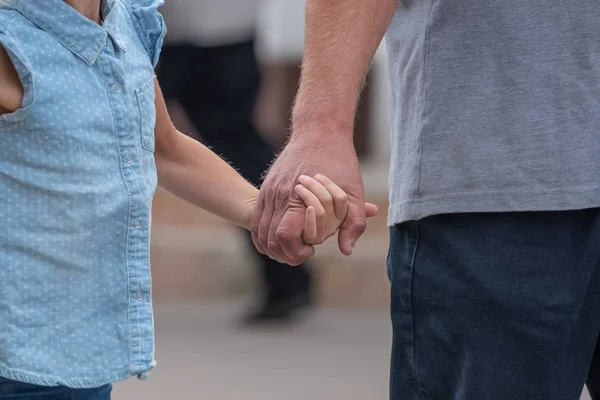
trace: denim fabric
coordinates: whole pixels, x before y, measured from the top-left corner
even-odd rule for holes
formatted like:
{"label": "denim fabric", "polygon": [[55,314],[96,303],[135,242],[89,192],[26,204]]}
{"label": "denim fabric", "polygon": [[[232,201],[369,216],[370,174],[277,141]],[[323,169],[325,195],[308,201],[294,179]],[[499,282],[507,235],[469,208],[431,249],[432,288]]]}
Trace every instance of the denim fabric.
{"label": "denim fabric", "polygon": [[597,400],[600,380],[600,358],[594,355],[600,327],[600,210],[556,212],[440,215],[391,227],[391,243],[388,261],[388,272],[392,284],[391,315],[393,326],[393,340],[390,387],[392,400],[487,400],[512,399],[578,400],[586,380]]}
{"label": "denim fabric", "polygon": [[98,387],[132,375],[142,376],[155,365],[149,250],[151,222],[151,203],[157,180],[153,151],[155,118],[153,71],[166,29],[157,8],[163,2],[156,0],[107,0],[102,3],[103,26],[94,23],[60,0],[8,0],[0,9],[0,43],[7,49],[25,89],[22,108],[0,118],[0,376],[31,384],[80,388]]}
{"label": "denim fabric", "polygon": [[110,400],[111,396],[112,385],[108,384],[99,388],[83,389],[72,389],[64,387],[47,387],[28,384],[4,379],[0,377],[0,400],[79,400]]}

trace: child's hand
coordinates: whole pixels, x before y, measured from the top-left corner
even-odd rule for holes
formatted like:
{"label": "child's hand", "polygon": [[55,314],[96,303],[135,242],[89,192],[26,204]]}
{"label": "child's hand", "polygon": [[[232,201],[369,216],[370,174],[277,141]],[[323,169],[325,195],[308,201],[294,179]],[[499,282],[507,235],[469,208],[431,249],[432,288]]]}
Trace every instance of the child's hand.
{"label": "child's hand", "polygon": [[[307,207],[303,239],[306,244],[315,245],[320,244],[336,233],[346,217],[348,209],[348,201],[346,193],[328,178],[322,175],[316,175],[314,179],[307,176],[301,176],[299,179],[300,184],[296,186],[295,190],[297,194],[303,201]],[[372,217],[376,215],[378,211],[377,207],[373,204],[369,203],[365,203],[367,211],[367,217]]]}

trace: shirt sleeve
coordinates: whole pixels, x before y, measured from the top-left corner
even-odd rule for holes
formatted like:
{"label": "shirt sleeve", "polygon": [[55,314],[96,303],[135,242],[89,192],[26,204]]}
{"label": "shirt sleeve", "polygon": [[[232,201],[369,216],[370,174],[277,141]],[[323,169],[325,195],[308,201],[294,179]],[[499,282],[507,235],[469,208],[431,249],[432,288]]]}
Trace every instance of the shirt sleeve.
{"label": "shirt sleeve", "polygon": [[30,63],[27,57],[22,53],[20,41],[3,29],[0,23],[0,44],[6,51],[18,75],[20,81],[23,87],[24,93],[20,108],[13,112],[0,115],[0,127],[3,123],[12,122],[16,122],[25,119],[35,99],[34,80]]}
{"label": "shirt sleeve", "polygon": [[158,9],[164,4],[164,0],[123,0],[133,16],[137,32],[144,44],[147,52],[154,67],[156,67],[167,30],[162,16]]}

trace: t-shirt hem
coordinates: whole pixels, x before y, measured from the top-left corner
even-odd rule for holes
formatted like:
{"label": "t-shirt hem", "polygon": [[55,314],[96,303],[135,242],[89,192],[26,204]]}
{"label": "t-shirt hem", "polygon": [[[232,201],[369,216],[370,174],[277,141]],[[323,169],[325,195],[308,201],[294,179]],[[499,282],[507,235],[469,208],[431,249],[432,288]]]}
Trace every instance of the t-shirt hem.
{"label": "t-shirt hem", "polygon": [[[422,219],[432,215],[462,213],[524,212],[561,211],[579,210],[600,207],[600,186],[583,188],[567,188],[537,192],[532,191],[514,192],[451,193],[444,195],[409,199],[395,204],[392,199],[387,221],[390,227],[404,222]],[[390,199],[396,198],[393,191]]]}
{"label": "t-shirt hem", "polygon": [[[92,377],[62,378],[47,375],[37,374],[29,372],[16,370],[9,368],[0,364],[0,377],[19,382],[28,384],[48,387],[63,386],[74,389],[85,389],[98,388],[119,381],[125,380],[132,376],[129,368],[124,369],[119,371],[100,376]],[[149,366],[148,371],[153,367]]]}

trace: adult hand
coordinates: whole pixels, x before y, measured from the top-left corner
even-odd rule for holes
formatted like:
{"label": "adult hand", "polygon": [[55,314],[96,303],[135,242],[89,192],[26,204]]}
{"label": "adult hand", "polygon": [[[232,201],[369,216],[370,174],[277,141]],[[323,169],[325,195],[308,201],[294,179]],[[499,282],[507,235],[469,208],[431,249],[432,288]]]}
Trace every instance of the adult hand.
{"label": "adult hand", "polygon": [[252,237],[256,247],[261,252],[279,261],[292,265],[298,265],[314,254],[314,248],[302,241],[306,210],[305,206],[295,193],[294,189],[301,175],[313,176],[317,174],[325,175],[345,191],[348,197],[348,214],[340,228],[338,236],[339,248],[343,254],[350,255],[355,244],[366,228],[366,209],[364,199],[364,190],[357,157],[354,147],[351,132],[335,133],[312,128],[310,132],[294,132],[290,141],[271,168],[262,186],[251,222]]}

